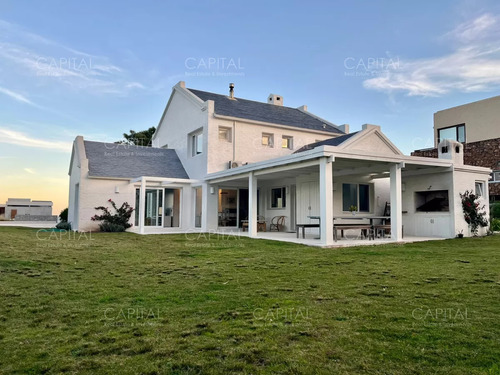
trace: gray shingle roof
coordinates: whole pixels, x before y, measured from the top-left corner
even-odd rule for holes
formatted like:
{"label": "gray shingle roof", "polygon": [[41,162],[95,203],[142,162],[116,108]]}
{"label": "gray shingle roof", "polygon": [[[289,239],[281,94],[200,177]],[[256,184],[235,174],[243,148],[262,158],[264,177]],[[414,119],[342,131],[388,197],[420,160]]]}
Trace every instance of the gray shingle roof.
{"label": "gray shingle roof", "polygon": [[325,131],[338,134],[344,134],[341,130],[295,108],[281,106],[238,98],[235,100],[229,99],[227,96],[198,90],[192,89],[187,89],[203,101],[212,100],[215,102],[215,113],[221,115],[235,117],[239,118],[290,126],[312,130]]}
{"label": "gray shingle roof", "polygon": [[89,141],[84,141],[86,155],[89,161],[89,175],[95,177],[135,178],[145,176],[188,179],[188,176],[174,149],[167,149],[135,146]]}
{"label": "gray shingle roof", "polygon": [[347,134],[317,142],[306,145],[301,148],[295,152],[293,153],[297,153],[313,149],[317,147],[325,145],[332,146],[338,146],[359,132],[355,132],[353,133]]}

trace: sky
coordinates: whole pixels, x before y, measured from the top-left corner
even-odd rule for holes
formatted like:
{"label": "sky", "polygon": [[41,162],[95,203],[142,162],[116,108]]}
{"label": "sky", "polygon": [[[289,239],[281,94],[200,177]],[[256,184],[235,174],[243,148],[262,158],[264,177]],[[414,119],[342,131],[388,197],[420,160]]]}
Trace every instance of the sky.
{"label": "sky", "polygon": [[0,203],[14,197],[54,201],[54,214],[68,206],[68,171],[73,140],[78,134],[95,141],[117,141],[126,132],[157,126],[173,86],[179,81],[185,81],[187,87],[224,94],[228,92],[228,83],[235,82],[235,96],[264,102],[270,93],[282,95],[285,106],[296,107],[306,104],[309,111],[336,124],[349,124],[352,133],[366,123],[380,125],[384,133],[407,155],[413,150],[433,146],[433,115],[436,111],[500,94],[500,3],[496,1],[307,1],[262,1],[240,2],[216,1],[134,1],[0,0],[0,181]]}

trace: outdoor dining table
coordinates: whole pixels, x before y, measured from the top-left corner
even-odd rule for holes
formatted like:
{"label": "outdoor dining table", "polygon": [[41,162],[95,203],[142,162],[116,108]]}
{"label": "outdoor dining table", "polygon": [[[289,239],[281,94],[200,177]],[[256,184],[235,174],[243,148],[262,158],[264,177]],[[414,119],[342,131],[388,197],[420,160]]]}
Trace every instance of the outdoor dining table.
{"label": "outdoor dining table", "polygon": [[386,221],[390,219],[390,216],[366,216],[353,215],[349,216],[339,216],[333,217],[334,221],[338,219],[347,220],[370,220],[370,225],[374,225],[373,221],[376,220],[382,220],[382,224],[385,224]]}

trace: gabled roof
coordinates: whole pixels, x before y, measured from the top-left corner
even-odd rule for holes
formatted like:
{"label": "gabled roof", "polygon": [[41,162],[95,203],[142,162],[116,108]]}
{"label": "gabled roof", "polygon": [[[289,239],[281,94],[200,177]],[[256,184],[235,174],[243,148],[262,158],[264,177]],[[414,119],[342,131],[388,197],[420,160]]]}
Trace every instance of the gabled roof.
{"label": "gabled roof", "polygon": [[349,139],[350,138],[358,133],[359,132],[355,132],[353,133],[347,134],[317,142],[309,144],[306,145],[294,152],[294,153],[298,153],[313,149],[316,147],[327,145],[330,146],[338,146]]}
{"label": "gabled roof", "polygon": [[281,106],[238,98],[232,99],[224,95],[217,94],[193,89],[187,89],[193,94],[204,101],[211,100],[215,102],[215,113],[219,115],[227,116],[250,120],[294,127],[325,132],[330,132],[334,134],[345,134],[340,129],[312,115],[298,109],[289,107]]}
{"label": "gabled roof", "polygon": [[313,149],[322,146],[334,146],[341,150],[368,152],[372,153],[374,155],[379,155],[383,154],[388,155],[404,155],[380,130],[380,126],[366,124],[362,126],[364,130],[313,143],[305,146],[295,152],[298,153]]}
{"label": "gabled roof", "polygon": [[188,179],[188,176],[174,149],[167,149],[135,146],[89,141],[84,141],[85,152],[89,163],[89,177],[96,177],[127,178],[137,178],[143,176],[153,176],[158,177]]}

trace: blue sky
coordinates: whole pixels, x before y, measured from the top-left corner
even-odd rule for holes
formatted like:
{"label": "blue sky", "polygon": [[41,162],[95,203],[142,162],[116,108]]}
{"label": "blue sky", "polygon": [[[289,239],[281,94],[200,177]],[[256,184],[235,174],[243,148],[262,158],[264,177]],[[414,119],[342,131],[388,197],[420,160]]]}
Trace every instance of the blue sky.
{"label": "blue sky", "polygon": [[336,124],[349,123],[353,132],[366,123],[381,125],[385,134],[406,154],[417,148],[432,147],[433,112],[500,94],[500,4],[496,1],[404,1],[252,2],[202,1],[198,2],[146,1],[88,1],[82,2],[1,0],[0,5],[0,174],[0,202],[14,196],[53,200],[56,212],[67,205],[68,176],[71,142],[77,134],[96,141],[115,141],[131,129],[140,130],[157,125],[173,85],[183,79],[189,87],[226,94],[229,81],[235,83],[236,96],[264,102],[270,92],[283,95],[285,105],[297,107],[306,103],[310,111]]}

